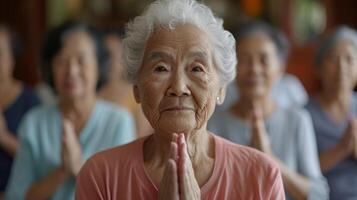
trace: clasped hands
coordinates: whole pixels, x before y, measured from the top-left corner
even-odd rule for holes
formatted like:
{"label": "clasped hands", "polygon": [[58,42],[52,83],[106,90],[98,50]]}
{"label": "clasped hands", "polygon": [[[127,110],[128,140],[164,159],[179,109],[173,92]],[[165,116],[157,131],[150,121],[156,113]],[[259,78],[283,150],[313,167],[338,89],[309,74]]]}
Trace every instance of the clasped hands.
{"label": "clasped hands", "polygon": [[61,153],[62,165],[62,169],[67,173],[71,175],[76,176],[79,172],[83,164],[81,147],[79,142],[79,138],[76,133],[73,125],[71,121],[65,118],[63,118],[63,123],[62,144]]}
{"label": "clasped hands", "polygon": [[267,154],[272,155],[270,140],[266,131],[266,127],[265,127],[263,114],[261,110],[259,108],[255,107],[250,121],[251,125],[251,134],[252,132],[251,147],[252,147]]}
{"label": "clasped hands", "polygon": [[187,145],[184,134],[178,134],[174,133],[171,140],[170,149],[170,156],[166,164],[165,170],[159,187],[158,199],[161,200],[167,199],[174,200],[197,200],[201,199],[201,195],[200,188],[196,180],[195,175],[193,168],[192,163],[187,150]]}

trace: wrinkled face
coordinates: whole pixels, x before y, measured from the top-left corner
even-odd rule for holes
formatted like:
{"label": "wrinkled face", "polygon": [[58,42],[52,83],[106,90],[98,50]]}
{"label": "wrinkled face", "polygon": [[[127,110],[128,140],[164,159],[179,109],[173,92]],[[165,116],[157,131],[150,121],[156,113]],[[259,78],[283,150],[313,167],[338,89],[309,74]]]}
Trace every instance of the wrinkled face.
{"label": "wrinkled face", "polygon": [[105,46],[108,52],[109,56],[109,68],[108,79],[111,80],[115,80],[121,77],[122,77],[123,69],[122,65],[121,64],[121,55],[122,49],[121,40],[118,36],[114,35],[108,35],[105,39]]}
{"label": "wrinkled face", "polygon": [[[161,28],[156,29],[147,42],[142,65],[138,75],[137,83],[134,87],[134,91],[137,101],[141,102],[144,113],[156,131],[168,133],[186,133],[196,129],[205,128],[206,124],[214,109],[216,101],[218,95],[223,93],[219,85],[219,77],[213,59],[211,41],[207,34],[194,26],[190,25],[181,25],[172,30]],[[221,100],[224,97],[220,96]]]}
{"label": "wrinkled face", "polygon": [[11,49],[10,40],[9,35],[4,31],[0,31],[0,79],[3,80],[8,79],[12,76],[13,68],[13,57]]}
{"label": "wrinkled face", "polygon": [[354,86],[356,85],[357,77],[357,50],[355,46],[351,44],[351,42],[347,40],[341,40],[335,44],[335,45],[326,56],[323,61],[322,65],[319,72],[319,76],[323,87],[326,89],[333,91],[338,91],[345,90],[349,91],[353,90]]}
{"label": "wrinkled face", "polygon": [[97,63],[94,44],[93,41],[87,33],[79,31],[69,33],[69,35],[64,38],[62,48],[53,60],[53,69],[54,83],[60,97],[68,99],[84,98],[95,93],[95,89],[98,76],[97,74],[98,72]]}
{"label": "wrinkled face", "polygon": [[239,41],[237,45],[238,67],[238,71],[236,81],[236,83],[240,91],[240,95],[246,97],[250,99],[255,98],[259,98],[268,96],[270,92],[272,87],[276,81],[280,76],[282,72],[282,67],[277,52],[277,48],[273,41],[267,36],[263,34],[258,33],[248,36]]}

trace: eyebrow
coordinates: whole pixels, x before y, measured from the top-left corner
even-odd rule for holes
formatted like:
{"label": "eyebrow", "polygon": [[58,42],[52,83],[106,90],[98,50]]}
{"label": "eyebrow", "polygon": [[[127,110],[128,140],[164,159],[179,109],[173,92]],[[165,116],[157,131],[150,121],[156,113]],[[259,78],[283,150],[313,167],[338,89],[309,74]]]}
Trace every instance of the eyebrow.
{"label": "eyebrow", "polygon": [[208,56],[208,54],[206,52],[202,51],[193,51],[192,53],[191,51],[188,55],[188,57],[193,58],[198,58],[203,60],[207,60]]}
{"label": "eyebrow", "polygon": [[167,59],[171,60],[174,58],[171,55],[164,52],[158,51],[152,51],[154,52],[150,52],[146,57],[146,59],[151,60],[158,60]]}
{"label": "eyebrow", "polygon": [[[147,54],[149,55],[146,56],[146,60],[150,61],[155,60],[174,60],[174,57],[171,55],[165,52],[159,51],[153,51]],[[204,51],[192,51],[187,54],[187,56],[190,58],[194,58],[199,59],[205,61],[209,60],[208,59],[208,53]]]}

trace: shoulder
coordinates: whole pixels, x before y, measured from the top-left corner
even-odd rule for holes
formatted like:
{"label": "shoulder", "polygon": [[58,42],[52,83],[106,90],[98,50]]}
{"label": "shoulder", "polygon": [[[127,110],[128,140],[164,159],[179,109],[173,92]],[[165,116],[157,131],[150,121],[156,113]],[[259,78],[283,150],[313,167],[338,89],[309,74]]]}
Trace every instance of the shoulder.
{"label": "shoulder", "polygon": [[278,167],[275,161],[274,161],[268,156],[259,151],[249,147],[233,143],[225,139],[215,136],[220,142],[223,148],[223,155],[227,157],[227,161],[234,165],[239,165],[240,168],[244,168],[253,173],[258,173],[263,174],[272,170],[276,170],[279,168]]}
{"label": "shoulder", "polygon": [[[43,126],[47,124],[46,122],[51,122],[49,123],[53,124],[57,123],[51,119],[55,119],[58,115],[58,110],[57,106],[53,105],[52,106],[48,105],[39,105],[30,109],[24,116],[21,120],[21,122],[19,128],[20,132],[19,130],[20,135],[24,135],[23,134],[27,135],[28,136],[32,134],[38,134],[37,128]],[[26,134],[25,133],[21,132],[26,132]]]}
{"label": "shoulder", "polygon": [[[222,144],[226,150],[223,151],[226,158],[224,164],[226,169],[230,169],[229,174],[233,178],[235,182],[242,182],[242,184],[251,185],[252,187],[251,189],[255,191],[269,196],[268,194],[272,195],[272,192],[277,194],[279,193],[283,194],[283,188],[281,180],[280,169],[276,161],[275,161],[269,156],[261,152],[249,147],[238,145],[222,139]],[[278,191],[270,191],[275,189]]]}
{"label": "shoulder", "polygon": [[35,91],[29,87],[25,85],[23,85],[22,92],[21,96],[28,102],[32,103],[33,104],[39,104],[40,102],[39,98]]}
{"label": "shoulder", "polygon": [[83,168],[84,171],[100,170],[99,171],[108,169],[112,170],[120,168],[126,168],[136,164],[140,162],[140,160],[142,153],[140,150],[145,139],[146,138],[141,138],[134,141],[124,145],[119,146],[102,151],[95,154],[87,160]]}
{"label": "shoulder", "polygon": [[22,92],[25,96],[29,97],[38,98],[36,92],[28,86],[27,85],[23,85]]}
{"label": "shoulder", "polygon": [[99,112],[100,112],[104,114],[110,118],[130,118],[131,116],[131,115],[126,109],[122,107],[109,102],[104,100],[97,100],[98,113]]}
{"label": "shoulder", "polygon": [[286,121],[295,123],[296,122],[300,122],[306,120],[310,120],[310,118],[311,118],[309,113],[306,109],[298,107],[294,107],[284,108],[279,107],[277,111],[282,121]]}
{"label": "shoulder", "polygon": [[38,105],[29,110],[29,112],[25,115],[29,118],[35,118],[37,119],[42,118],[46,118],[50,115],[52,115],[59,112],[58,109],[57,105]]}
{"label": "shoulder", "polygon": [[25,114],[24,119],[25,121],[29,121],[33,122],[36,121],[40,121],[43,119],[48,119],[48,117],[58,112],[57,106],[53,105],[39,105],[32,108]]}

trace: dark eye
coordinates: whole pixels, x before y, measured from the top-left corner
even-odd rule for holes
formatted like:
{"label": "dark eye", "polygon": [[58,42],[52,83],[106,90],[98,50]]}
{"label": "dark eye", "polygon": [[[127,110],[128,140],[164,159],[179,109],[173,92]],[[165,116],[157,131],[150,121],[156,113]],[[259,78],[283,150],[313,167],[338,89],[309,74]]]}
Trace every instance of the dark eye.
{"label": "dark eye", "polygon": [[192,72],[203,72],[204,71],[202,66],[198,65],[196,65],[192,68]]}
{"label": "dark eye", "polygon": [[163,65],[158,65],[154,68],[154,72],[167,72],[168,70],[168,68]]}
{"label": "dark eye", "polygon": [[77,58],[78,59],[78,63],[81,65],[84,65],[86,61],[85,56],[82,55]]}
{"label": "dark eye", "polygon": [[346,58],[347,63],[349,64],[353,63],[353,59],[351,55],[347,55]]}
{"label": "dark eye", "polygon": [[262,54],[261,57],[261,63],[266,66],[268,64],[269,60],[269,56],[266,54]]}

